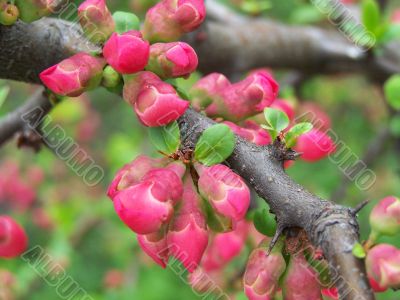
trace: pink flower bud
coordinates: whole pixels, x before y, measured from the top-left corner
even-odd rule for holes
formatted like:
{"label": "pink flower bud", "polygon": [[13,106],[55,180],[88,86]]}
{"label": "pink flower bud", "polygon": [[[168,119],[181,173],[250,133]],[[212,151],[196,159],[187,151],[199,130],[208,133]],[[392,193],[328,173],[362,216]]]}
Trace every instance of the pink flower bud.
{"label": "pink flower bud", "polygon": [[103,55],[108,64],[121,74],[131,74],[143,70],[148,63],[150,47],[148,42],[142,39],[142,34],[138,31],[132,30],[121,34],[113,33],[110,38],[105,44],[103,50]]}
{"label": "pink flower bud", "polygon": [[227,233],[216,234],[209,244],[203,258],[202,263],[202,267],[208,272],[222,268],[238,255],[239,255],[242,250],[248,234],[250,229],[249,225],[246,221],[242,220],[237,223],[235,230]]}
{"label": "pink flower bud", "polygon": [[286,268],[286,264],[279,248],[274,248],[271,254],[267,256],[267,249],[264,245],[257,248],[252,251],[248,260],[245,273],[243,279],[244,291],[249,300],[272,300],[279,287],[279,280]]}
{"label": "pink flower bud", "polygon": [[205,18],[206,11],[205,10],[204,0],[163,0],[147,11],[144,23],[143,31],[144,37],[152,42],[162,41],[163,42],[169,42],[178,40],[180,36],[185,33],[190,32],[198,28]]}
{"label": "pink flower bud", "polygon": [[169,254],[167,243],[167,239],[165,233],[165,228],[162,228],[160,231],[146,235],[137,235],[138,242],[143,251],[148,255],[159,265],[164,268],[165,268],[168,262]]}
{"label": "pink flower bud", "polygon": [[304,134],[299,137],[296,144],[294,148],[297,152],[303,153],[301,156],[302,159],[310,162],[317,161],[326,157],[331,153],[335,151],[335,146],[331,138],[327,134],[316,129],[312,129],[312,130]]}
{"label": "pink flower bud", "polygon": [[146,68],[146,70],[151,71],[155,73],[162,78],[166,78],[187,77],[196,70],[198,63],[197,54],[191,46],[182,42],[176,42],[172,43],[157,43],[150,46],[150,56],[149,63]]}
{"label": "pink flower bud", "polygon": [[24,230],[19,224],[10,217],[4,215],[0,217],[0,257],[5,258],[12,258],[20,255],[27,249],[28,239]]}
{"label": "pink flower bud", "polygon": [[369,250],[367,254],[366,260],[366,264],[367,274],[371,281],[376,283],[375,289],[376,288],[381,291],[385,289],[390,288],[396,289],[400,288],[400,250],[395,247],[391,245],[385,244],[381,244],[376,246]]}
{"label": "pink flower bud", "polygon": [[392,195],[381,200],[373,209],[370,215],[370,223],[373,230],[376,234],[393,235],[400,232],[400,200]]}
{"label": "pink flower bud", "polygon": [[124,99],[129,103],[134,106],[135,111],[139,119],[145,126],[154,127],[163,126],[171,122],[176,120],[185,112],[189,105],[189,102],[180,99],[173,87],[169,84],[161,80],[158,76],[151,72],[141,72],[128,78],[125,83],[123,93]]}
{"label": "pink flower bud", "polygon": [[334,287],[332,288],[322,289],[321,291],[322,295],[328,297],[328,299],[337,300],[339,299],[339,296],[338,291],[336,287]]}
{"label": "pink flower bud", "polygon": [[143,176],[151,170],[157,168],[162,167],[166,164],[165,160],[161,159],[156,159],[148,157],[144,155],[139,155],[130,163],[126,165],[118,171],[114,179],[110,185],[107,194],[112,200],[118,192],[138,183],[142,180]]}
{"label": "pink flower bud", "polygon": [[293,106],[289,101],[281,99],[277,99],[269,106],[272,108],[278,109],[284,112],[288,117],[291,122],[293,120],[295,116],[295,112]]}
{"label": "pink flower bud", "polygon": [[[166,190],[170,194],[170,198],[175,205],[181,199],[183,192],[183,185],[181,180],[175,172],[169,169],[163,168],[165,169],[155,169],[150,171],[144,176],[142,180],[145,181],[157,183],[163,186],[163,189],[160,190],[161,193],[165,193]],[[163,197],[159,194],[159,198]]]}
{"label": "pink flower bud", "polygon": [[321,287],[318,280],[318,274],[308,263],[302,254],[299,255],[292,255],[285,277],[283,285],[283,295],[285,300],[322,300]]}
{"label": "pink flower bud", "polygon": [[198,183],[199,190],[202,196],[208,200],[217,213],[230,218],[235,221],[238,221],[244,218],[250,203],[250,190],[240,176],[235,173],[225,165],[219,164],[209,167],[198,164],[196,168],[200,176]]}
{"label": "pink flower bud", "polygon": [[149,234],[158,231],[162,226],[170,221],[173,213],[173,207],[169,198],[170,194],[170,191],[165,189],[165,186],[153,181],[144,181],[118,192],[113,199],[114,207],[119,217],[130,229],[139,234]]}
{"label": "pink flower bud", "polygon": [[191,101],[194,108],[198,110],[203,110],[207,108],[211,103],[215,101],[222,102],[223,91],[230,88],[231,84],[229,80],[222,74],[218,73],[212,73],[202,78],[194,85],[190,91],[192,97]]}
{"label": "pink flower bud", "polygon": [[169,250],[169,254],[181,262],[189,272],[193,272],[198,266],[208,243],[208,234],[205,217],[200,207],[200,198],[196,191],[193,183],[191,177],[187,176],[184,180],[184,190],[183,194],[182,205],[176,213],[170,225],[167,237],[167,239]]}
{"label": "pink flower bud", "polygon": [[101,83],[102,73],[105,64],[104,60],[99,58],[94,57],[86,53],[81,52],[45,70],[40,73],[40,78],[44,85],[58,95],[76,97],[86,91],[96,87]]}
{"label": "pink flower bud", "polygon": [[233,85],[235,91],[243,101],[250,102],[252,106],[252,108],[258,111],[262,111],[266,107],[270,106],[273,102],[278,94],[279,86],[270,73],[266,71],[260,71],[252,73],[242,81],[237,83]]}
{"label": "pink flower bud", "polygon": [[112,34],[115,28],[115,24],[111,14],[107,8],[105,0],[85,0],[78,8],[78,13],[79,21],[86,35],[92,41],[96,43],[101,43],[106,41],[108,37]]}

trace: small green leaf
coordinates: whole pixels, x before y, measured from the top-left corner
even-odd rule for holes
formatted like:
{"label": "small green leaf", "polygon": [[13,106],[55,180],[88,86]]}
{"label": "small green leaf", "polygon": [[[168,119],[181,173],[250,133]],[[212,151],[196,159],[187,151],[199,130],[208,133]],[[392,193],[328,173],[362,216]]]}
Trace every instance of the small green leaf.
{"label": "small green leaf", "polygon": [[389,24],[387,29],[384,33],[380,40],[380,43],[387,43],[393,40],[400,39],[400,24]]}
{"label": "small green leaf", "polygon": [[180,144],[180,132],[179,127],[176,121],[174,121],[166,126],[160,127],[153,127],[149,128],[149,133],[150,139],[156,148],[160,151],[164,153],[169,154],[174,153],[178,148]]}
{"label": "small green leaf", "polygon": [[276,221],[274,215],[270,213],[268,208],[263,208],[265,209],[260,209],[255,212],[253,220],[255,228],[261,233],[265,235],[270,237],[274,236],[277,226]]}
{"label": "small green leaf", "polygon": [[165,80],[165,81],[173,86],[180,97],[185,100],[190,100],[190,96],[189,95],[186,91],[185,89],[181,88],[178,84],[176,79],[169,79]]}
{"label": "small green leaf", "polygon": [[308,122],[304,122],[294,125],[285,135],[285,140],[287,149],[288,148],[290,148],[294,146],[299,136],[308,132],[313,128],[312,124]]}
{"label": "small green leaf", "polygon": [[1,107],[5,101],[8,95],[10,90],[9,86],[4,86],[0,87],[0,109]]}
{"label": "small green leaf", "polygon": [[366,257],[366,253],[363,247],[360,243],[355,243],[353,247],[352,252],[354,256],[361,259]]}
{"label": "small green leaf", "polygon": [[400,109],[400,75],[394,75],[388,79],[385,83],[384,88],[385,95],[389,104],[395,109],[398,110]]}
{"label": "small green leaf", "polygon": [[363,0],[362,5],[362,21],[367,30],[371,31],[372,33],[376,33],[377,29],[380,25],[381,21],[380,10],[378,3],[374,0]]}
{"label": "small green leaf", "polygon": [[113,18],[115,22],[116,29],[115,29],[117,33],[121,34],[128,31],[133,30],[139,30],[140,28],[140,21],[139,19],[135,14],[126,12],[118,11],[117,11],[113,14]]}
{"label": "small green leaf", "polygon": [[275,140],[279,133],[280,132],[286,128],[289,124],[289,119],[287,115],[283,112],[280,110],[267,107],[267,108],[264,109],[264,115],[267,123],[266,125],[262,125],[263,128],[268,130],[270,133],[273,139]]}
{"label": "small green leaf", "polygon": [[195,159],[207,166],[210,166],[222,162],[229,157],[232,153],[234,149],[235,143],[235,136],[232,131],[227,125],[223,124],[216,124],[209,128],[204,131],[198,141],[195,148]]}

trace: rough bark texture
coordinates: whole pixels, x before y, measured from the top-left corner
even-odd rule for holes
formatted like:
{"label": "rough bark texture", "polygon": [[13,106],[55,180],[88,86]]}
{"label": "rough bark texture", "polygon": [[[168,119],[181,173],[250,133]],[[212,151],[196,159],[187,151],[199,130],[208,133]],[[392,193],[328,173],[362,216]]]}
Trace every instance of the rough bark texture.
{"label": "rough bark texture", "polygon": [[[307,73],[356,72],[364,72],[381,81],[400,69],[398,55],[388,52],[376,59],[357,49],[337,32],[309,27],[291,27],[272,22],[245,19],[245,27],[241,18],[235,24],[223,25],[217,20],[210,20],[202,30],[187,37],[199,54],[201,71],[209,72],[216,71],[230,73],[245,71],[251,68],[258,67],[293,68]],[[322,248],[329,262],[342,299],[374,299],[365,277],[363,263],[351,254],[352,245],[358,240],[358,227],[353,210],[321,199],[307,191],[288,177],[282,167],[282,163],[277,159],[278,153],[274,146],[258,147],[239,139],[233,154],[226,162],[250,183],[261,197],[266,200],[277,217],[280,228],[300,227],[304,228],[313,244]],[[68,22],[51,19],[43,19],[29,25],[20,22],[10,27],[0,27],[0,78],[39,83],[38,74],[43,70],[76,52],[96,49],[83,38],[80,30]],[[189,109],[179,121],[186,143],[193,145],[203,130],[212,124],[211,120]],[[19,117],[0,120],[0,125],[13,123],[10,128],[18,130]],[[11,137],[7,132],[4,137]]]}

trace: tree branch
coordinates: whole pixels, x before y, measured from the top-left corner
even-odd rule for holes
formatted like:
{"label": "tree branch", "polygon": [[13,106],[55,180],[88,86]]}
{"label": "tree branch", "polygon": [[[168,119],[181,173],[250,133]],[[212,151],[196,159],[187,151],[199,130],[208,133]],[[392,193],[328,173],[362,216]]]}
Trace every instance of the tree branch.
{"label": "tree branch", "polygon": [[[48,113],[52,107],[52,106],[44,92],[44,88],[38,88],[32,96],[26,102],[26,103],[4,117],[0,119],[0,146],[2,146],[6,141],[14,136],[17,132],[22,131],[27,124],[22,118],[23,115],[31,111],[35,108],[40,108],[42,112],[41,117]],[[37,120],[38,123],[41,120]]]}
{"label": "tree branch", "polygon": [[[358,240],[358,227],[355,215],[352,209],[337,205],[313,195],[291,179],[284,171],[282,164],[277,158],[277,149],[272,146],[260,147],[238,138],[234,152],[227,161],[230,167],[250,183],[260,197],[266,200],[277,217],[279,227],[284,228],[299,227],[304,228],[314,246],[321,248],[330,264],[332,277],[336,284],[343,299],[374,299],[365,275],[364,263],[352,255],[352,247]],[[184,147],[193,147],[204,129],[214,124],[212,120],[190,109],[179,120]]]}

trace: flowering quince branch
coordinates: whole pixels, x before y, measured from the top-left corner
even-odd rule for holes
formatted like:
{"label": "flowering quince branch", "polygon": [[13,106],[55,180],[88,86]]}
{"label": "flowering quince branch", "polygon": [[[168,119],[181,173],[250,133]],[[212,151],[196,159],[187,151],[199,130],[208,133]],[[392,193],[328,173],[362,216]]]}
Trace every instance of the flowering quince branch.
{"label": "flowering quince branch", "polygon": [[[268,71],[262,70],[252,72],[240,82],[232,83],[222,74],[213,73],[200,80],[189,93],[194,109],[206,112],[207,117],[190,108],[189,103],[178,94],[174,87],[163,79],[187,76],[196,69],[198,62],[197,55],[191,46],[175,40],[199,27],[205,16],[204,2],[200,0],[181,1],[163,0],[148,11],[142,31],[138,31],[134,22],[124,22],[126,15],[116,14],[112,17],[103,0],[87,0],[79,7],[80,21],[86,36],[98,44],[97,51],[79,51],[41,72],[40,79],[54,93],[64,96],[77,96],[102,84],[123,94],[124,100],[132,106],[142,124],[149,127],[171,126],[178,120],[181,138],[174,138],[163,146],[165,157],[156,159],[140,156],[120,170],[109,187],[108,194],[120,219],[136,234],[141,248],[163,268],[171,256],[178,260],[194,275],[207,248],[211,231],[227,234],[239,229],[250,204],[250,191],[241,176],[247,180],[262,198],[266,199],[277,220],[277,229],[272,241],[263,241],[251,256],[244,277],[245,293],[251,300],[261,296],[272,297],[279,288],[281,276],[286,272],[282,282],[284,299],[321,299],[321,288],[316,271],[309,266],[303,251],[296,253],[289,247],[290,232],[298,231],[296,238],[312,243],[328,261],[332,279],[342,299],[374,299],[366,279],[363,262],[352,255],[358,239],[357,210],[340,206],[316,197],[294,182],[284,173],[283,164],[299,155],[305,160],[317,161],[335,150],[332,140],[324,133],[303,123],[288,125],[294,114],[285,101],[275,102],[279,86]],[[381,228],[374,225],[372,234],[365,247],[369,264],[381,260],[381,247],[397,262],[397,251],[378,246],[372,247],[377,232],[388,234],[398,215],[397,202],[390,199],[383,210],[387,225]],[[385,268],[368,267],[371,283],[377,289],[398,288],[398,272]],[[269,132],[262,129],[257,120],[263,110]],[[97,25],[101,35],[85,27],[88,23]],[[286,251],[292,257],[287,265],[281,251]],[[217,124],[208,117],[224,120],[226,124]],[[302,237],[298,227],[304,229],[308,237]],[[288,149],[293,144],[300,153]],[[37,74],[24,79],[36,80]],[[152,131],[155,137],[165,133]],[[302,284],[305,288],[298,292],[298,284]]]}

